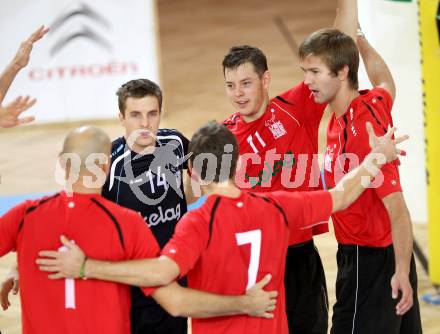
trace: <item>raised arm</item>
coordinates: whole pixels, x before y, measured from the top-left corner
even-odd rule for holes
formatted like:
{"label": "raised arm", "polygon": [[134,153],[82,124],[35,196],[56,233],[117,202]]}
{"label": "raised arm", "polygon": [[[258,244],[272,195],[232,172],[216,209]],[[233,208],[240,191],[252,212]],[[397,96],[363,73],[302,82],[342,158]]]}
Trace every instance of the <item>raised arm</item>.
{"label": "raised arm", "polygon": [[364,63],[368,77],[373,87],[380,87],[388,91],[393,101],[395,97],[396,91],[394,80],[390,71],[384,60],[374,48],[368,41],[365,36],[359,28],[359,32],[356,39],[360,54]]}
{"label": "raised arm", "polygon": [[338,29],[351,37],[356,41],[370,81],[373,87],[381,87],[387,90],[394,101],[395,95],[395,86],[393,78],[389,69],[385,62],[382,58],[366,39],[359,26],[358,21],[358,11],[357,0],[338,0],[336,16],[334,24],[334,28]]}
{"label": "raised arm", "polygon": [[384,136],[378,137],[375,135],[371,123],[366,124],[372,150],[370,154],[366,156],[362,164],[343,177],[330,192],[333,200],[333,208],[332,212],[336,212],[344,209],[353,203],[370,183],[373,178],[380,172],[380,168],[389,161],[393,161],[402,151],[395,146],[408,138],[408,136],[402,136],[392,140],[396,128],[390,128]]}
{"label": "raised arm", "polygon": [[18,72],[28,64],[30,56],[34,43],[39,40],[48,32],[48,28],[45,28],[43,25],[30,35],[26,40],[22,42],[17,52],[12,60],[8,66],[3,71],[0,76],[0,104],[2,103],[7,92],[14,79]]}
{"label": "raised arm", "polygon": [[358,23],[358,11],[357,0],[338,0],[335,20],[334,24],[334,28],[338,29],[351,37],[356,41],[356,34]]}

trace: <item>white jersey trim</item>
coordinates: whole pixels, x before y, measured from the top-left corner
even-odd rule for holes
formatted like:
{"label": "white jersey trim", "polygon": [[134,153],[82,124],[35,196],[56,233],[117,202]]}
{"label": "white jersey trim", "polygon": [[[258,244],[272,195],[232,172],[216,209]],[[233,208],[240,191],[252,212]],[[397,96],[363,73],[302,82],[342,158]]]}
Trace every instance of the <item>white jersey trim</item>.
{"label": "white jersey trim", "polygon": [[299,126],[301,127],[301,125],[297,119],[292,115],[284,109],[279,105],[276,102],[272,101],[273,105],[274,103],[278,108],[284,112],[294,120],[298,125]]}
{"label": "white jersey trim", "polygon": [[114,182],[114,176],[117,163],[125,157],[130,154],[131,154],[131,150],[128,150],[125,152],[117,158],[115,160],[112,164],[110,172],[110,178],[109,187],[109,191],[111,190]]}

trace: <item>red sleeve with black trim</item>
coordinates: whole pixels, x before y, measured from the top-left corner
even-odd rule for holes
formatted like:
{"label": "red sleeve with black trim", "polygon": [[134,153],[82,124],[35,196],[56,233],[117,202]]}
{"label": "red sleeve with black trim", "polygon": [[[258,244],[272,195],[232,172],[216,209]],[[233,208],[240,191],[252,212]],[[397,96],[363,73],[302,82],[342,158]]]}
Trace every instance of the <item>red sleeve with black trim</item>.
{"label": "red sleeve with black trim", "polygon": [[24,219],[29,202],[23,202],[13,208],[1,217],[0,218],[0,257],[16,249],[16,245],[19,229],[20,222]]}
{"label": "red sleeve with black trim", "polygon": [[203,251],[207,245],[209,237],[209,229],[207,221],[201,215],[193,211],[185,214],[178,224],[177,224],[175,232],[172,238],[164,247],[161,254],[167,256],[176,262],[180,270],[180,277],[184,276],[194,267]]}
{"label": "red sleeve with black trim", "polygon": [[325,109],[328,104],[320,104],[316,103],[312,94],[308,86],[303,82],[297,85],[285,92],[279,96],[289,102],[298,101],[301,103],[302,111],[301,115],[305,118],[302,119],[319,124],[322,118]]}
{"label": "red sleeve with black trim", "polygon": [[266,194],[275,200],[281,207],[285,213],[289,226],[290,233],[293,234],[297,233],[301,230],[314,227],[323,224],[327,224],[332,212],[333,204],[331,194],[327,191],[322,190],[320,191],[292,192],[280,191]]}
{"label": "red sleeve with black trim", "polygon": [[[376,87],[368,94],[368,99],[364,99],[365,103],[359,107],[364,109],[356,115],[353,121],[356,131],[356,137],[349,130],[351,145],[347,151],[358,155],[359,162],[360,164],[371,151],[368,134],[366,130],[366,123],[369,122],[372,124],[374,131],[377,136],[383,136],[386,132],[389,125],[392,126],[391,110],[392,106],[392,99],[388,92],[382,88]],[[381,175],[377,176],[371,185],[375,190],[377,194],[381,199],[392,193],[402,191],[398,166],[400,162],[397,158],[395,161],[388,163],[381,168]]]}

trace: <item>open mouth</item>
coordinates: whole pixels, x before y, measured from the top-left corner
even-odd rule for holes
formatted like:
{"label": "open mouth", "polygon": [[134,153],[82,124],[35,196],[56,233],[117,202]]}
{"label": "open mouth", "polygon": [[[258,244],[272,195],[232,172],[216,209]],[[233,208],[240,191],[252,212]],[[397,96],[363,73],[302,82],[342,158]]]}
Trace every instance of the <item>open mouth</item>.
{"label": "open mouth", "polygon": [[316,98],[318,96],[319,92],[318,90],[310,89],[311,93],[311,95],[312,95]]}
{"label": "open mouth", "polygon": [[237,104],[239,108],[245,108],[249,102],[250,101],[237,101],[236,104]]}

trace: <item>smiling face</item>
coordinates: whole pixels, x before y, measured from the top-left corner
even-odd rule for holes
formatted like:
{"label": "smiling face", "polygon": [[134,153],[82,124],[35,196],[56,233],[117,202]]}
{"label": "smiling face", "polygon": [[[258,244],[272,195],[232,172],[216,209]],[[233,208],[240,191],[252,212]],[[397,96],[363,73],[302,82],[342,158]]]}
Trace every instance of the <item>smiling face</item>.
{"label": "smiling face", "polygon": [[310,54],[300,61],[300,66],[304,73],[304,83],[308,86],[312,93],[316,103],[331,103],[336,97],[342,86],[341,84],[342,80],[346,79],[346,73],[348,69],[344,67],[336,76],[322,60],[321,57]]}
{"label": "smiling face", "polygon": [[155,147],[157,131],[158,131],[161,116],[159,102],[156,96],[152,95],[148,95],[141,98],[128,97],[125,102],[125,107],[124,114],[120,113],[119,115],[122,125],[125,129],[125,137],[130,147],[134,152],[139,153],[150,147],[153,148]]}
{"label": "smiling face", "polygon": [[251,62],[246,62],[235,68],[225,68],[224,74],[225,76],[226,94],[235,110],[238,111],[245,121],[249,122],[259,118],[265,112],[265,102],[268,96],[268,91],[270,80],[270,73],[266,70],[260,77]]}

